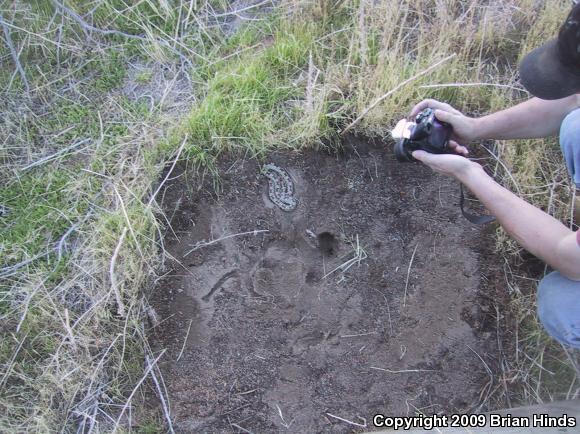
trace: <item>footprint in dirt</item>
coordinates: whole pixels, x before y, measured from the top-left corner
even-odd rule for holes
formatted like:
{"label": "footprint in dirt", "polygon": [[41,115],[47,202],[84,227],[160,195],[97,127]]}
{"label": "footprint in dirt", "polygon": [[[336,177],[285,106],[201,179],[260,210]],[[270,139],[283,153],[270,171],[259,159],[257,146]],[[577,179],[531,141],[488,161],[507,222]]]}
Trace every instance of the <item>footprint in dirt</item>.
{"label": "footprint in dirt", "polygon": [[[326,332],[319,330],[314,330],[303,334],[294,340],[292,344],[292,355],[299,355],[304,353],[314,347],[325,344],[328,349],[328,345],[335,346],[338,342],[336,337],[336,333]],[[324,353],[326,350],[322,350]]]}
{"label": "footprint in dirt", "polygon": [[288,308],[292,307],[302,291],[304,286],[305,278],[304,266],[301,262],[279,261],[266,258],[261,261],[259,265],[252,275],[250,290],[253,296],[264,298],[284,308]]}

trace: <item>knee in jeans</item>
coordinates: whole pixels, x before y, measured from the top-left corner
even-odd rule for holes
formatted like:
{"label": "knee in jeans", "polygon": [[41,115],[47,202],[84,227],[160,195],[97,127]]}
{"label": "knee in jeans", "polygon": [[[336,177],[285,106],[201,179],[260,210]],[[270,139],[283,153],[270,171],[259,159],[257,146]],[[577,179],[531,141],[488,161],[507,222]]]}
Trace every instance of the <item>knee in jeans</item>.
{"label": "knee in jeans", "polygon": [[580,109],[576,109],[569,113],[564,119],[560,128],[560,146],[564,156],[569,173],[577,187],[580,187],[580,113]]}
{"label": "knee in jeans", "polygon": [[550,330],[550,326],[555,324],[558,313],[558,288],[556,283],[557,281],[553,272],[545,277],[540,282],[538,289],[537,304],[538,316],[540,320],[548,330]]}
{"label": "knee in jeans", "polygon": [[538,316],[543,326],[549,334],[561,343],[574,347],[580,347],[580,316],[578,310],[580,295],[580,288],[572,288],[573,283],[559,274],[558,272],[553,272],[548,275],[540,282],[537,299]]}
{"label": "knee in jeans", "polygon": [[577,137],[578,133],[577,127],[580,122],[580,109],[575,109],[566,115],[562,122],[561,126],[560,133],[565,136],[573,135]]}

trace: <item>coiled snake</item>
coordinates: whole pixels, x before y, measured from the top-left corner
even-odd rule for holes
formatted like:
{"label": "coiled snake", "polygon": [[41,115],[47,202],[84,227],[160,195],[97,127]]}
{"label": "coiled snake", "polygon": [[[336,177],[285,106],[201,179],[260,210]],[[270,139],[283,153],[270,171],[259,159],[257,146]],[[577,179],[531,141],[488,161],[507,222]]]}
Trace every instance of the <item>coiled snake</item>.
{"label": "coiled snake", "polygon": [[293,211],[297,206],[298,202],[294,195],[294,184],[288,173],[283,169],[274,164],[271,163],[264,166],[262,172],[264,176],[268,179],[268,195],[271,201],[281,209],[285,211]]}

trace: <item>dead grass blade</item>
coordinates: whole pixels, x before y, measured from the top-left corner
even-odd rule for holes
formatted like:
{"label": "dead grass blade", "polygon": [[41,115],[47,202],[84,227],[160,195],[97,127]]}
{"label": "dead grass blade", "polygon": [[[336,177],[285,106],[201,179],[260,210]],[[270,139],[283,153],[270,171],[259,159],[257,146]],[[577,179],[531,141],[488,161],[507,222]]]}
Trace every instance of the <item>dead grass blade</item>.
{"label": "dead grass blade", "polygon": [[394,88],[377,99],[369,106],[353,121],[345,128],[339,133],[343,136],[355,126],[373,109],[380,103],[387,98],[392,95],[405,86],[423,76],[426,75],[440,66],[446,62],[456,57],[456,54],[453,54],[446,57],[433,65],[422,71],[405,80],[399,84]]}

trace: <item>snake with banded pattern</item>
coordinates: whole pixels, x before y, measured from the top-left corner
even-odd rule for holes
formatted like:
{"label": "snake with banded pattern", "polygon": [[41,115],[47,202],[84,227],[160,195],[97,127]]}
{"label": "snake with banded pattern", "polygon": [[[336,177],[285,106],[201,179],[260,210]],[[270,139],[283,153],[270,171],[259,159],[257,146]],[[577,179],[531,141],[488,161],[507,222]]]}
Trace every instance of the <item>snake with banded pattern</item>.
{"label": "snake with banded pattern", "polygon": [[293,211],[297,206],[298,202],[294,195],[294,183],[287,171],[272,163],[263,166],[262,174],[268,179],[268,195],[271,201],[281,209],[285,211]]}

